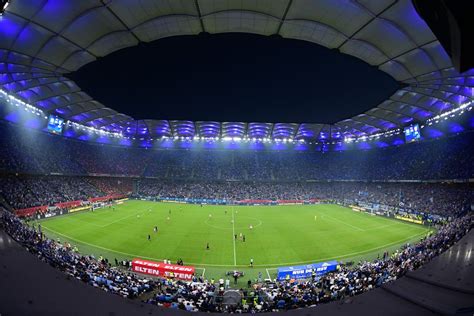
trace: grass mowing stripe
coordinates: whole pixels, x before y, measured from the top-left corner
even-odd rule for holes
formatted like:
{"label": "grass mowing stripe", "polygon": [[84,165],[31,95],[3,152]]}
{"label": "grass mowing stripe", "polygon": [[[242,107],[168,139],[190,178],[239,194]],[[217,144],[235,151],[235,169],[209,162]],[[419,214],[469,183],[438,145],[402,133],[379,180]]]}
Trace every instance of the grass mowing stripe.
{"label": "grass mowing stripe", "polygon": [[[426,234],[426,232],[422,232],[388,244],[373,248],[362,251],[346,254],[339,256],[323,258],[318,258],[306,261],[294,262],[289,262],[273,264],[255,265],[253,267],[261,267],[284,266],[289,266],[315,262],[332,260],[337,259],[345,258],[371,252],[377,250],[381,249],[407,241],[420,236]],[[138,257],[157,261],[161,261],[165,259],[163,259],[148,257],[140,255],[123,252],[99,246],[84,242],[63,234],[55,231],[47,227],[43,227],[53,233],[74,241],[80,243],[84,244],[107,251],[121,254],[132,257]],[[187,264],[199,266],[222,267],[232,267],[228,265],[205,264],[188,262]],[[234,265],[234,267],[249,267],[246,265]]]}
{"label": "grass mowing stripe", "polygon": [[[383,217],[357,213],[345,207],[329,204],[317,205],[253,206],[223,206],[164,203],[135,200],[130,200],[122,204],[115,206],[115,210],[103,209],[92,212],[83,212],[42,220],[41,224],[46,235],[54,239],[58,237],[78,246],[82,254],[89,255],[102,256],[110,259],[128,260],[136,257],[159,261],[165,258],[173,261],[181,259],[187,264],[196,266],[198,274],[204,273],[206,278],[226,279],[228,272],[237,269],[245,273],[246,278],[239,279],[234,288],[246,287],[248,279],[257,279],[260,272],[265,276],[274,277],[278,266],[303,264],[332,259],[341,260],[374,260],[378,253],[387,250],[392,252],[405,242],[416,242],[420,238],[412,238],[429,231],[426,227]],[[246,243],[239,239],[233,241],[231,246],[228,239],[230,234],[246,234]],[[250,258],[254,258],[254,267],[250,268],[247,263]],[[365,229],[364,231],[343,224],[339,221]],[[154,225],[159,227],[159,233],[152,232]],[[329,218],[318,220],[327,214],[338,221]],[[208,251],[205,246],[208,242],[213,245]],[[148,234],[152,235],[151,241],[147,241]],[[233,260],[235,243],[235,265]],[[233,218],[234,224],[228,225]],[[212,213],[212,221],[208,215]]]}
{"label": "grass mowing stripe", "polygon": [[232,207],[232,227],[233,231],[232,234],[233,244],[234,266],[236,266],[236,245],[235,230],[235,226],[234,211],[234,207]]}

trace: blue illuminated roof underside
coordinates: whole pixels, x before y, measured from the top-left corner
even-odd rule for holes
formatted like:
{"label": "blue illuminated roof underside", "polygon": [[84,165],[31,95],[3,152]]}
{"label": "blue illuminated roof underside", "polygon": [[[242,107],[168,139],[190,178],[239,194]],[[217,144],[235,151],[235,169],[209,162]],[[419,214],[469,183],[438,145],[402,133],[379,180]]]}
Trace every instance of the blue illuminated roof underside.
{"label": "blue illuminated roof underside", "polygon": [[[454,69],[447,54],[423,20],[417,14],[410,0],[363,0],[358,1],[336,0],[327,1],[275,0],[270,2],[231,0],[207,0],[160,2],[149,0],[80,1],[58,0],[41,1],[35,0],[11,1],[4,14],[0,16],[0,88],[49,114],[55,114],[69,121],[130,137],[194,137],[213,138],[217,137],[326,140],[363,137],[397,129],[418,122],[424,122],[443,113],[457,108],[473,99],[474,69],[461,74]],[[202,32],[214,33],[237,32],[255,33],[267,36],[277,34],[285,38],[298,39],[312,42],[358,58],[388,74],[405,85],[376,107],[366,112],[331,125],[302,123],[219,122],[158,120],[138,120],[105,106],[88,95],[74,82],[62,76],[98,59],[120,49],[170,36],[183,35],[196,35]],[[351,74],[356,81],[358,74]]]}

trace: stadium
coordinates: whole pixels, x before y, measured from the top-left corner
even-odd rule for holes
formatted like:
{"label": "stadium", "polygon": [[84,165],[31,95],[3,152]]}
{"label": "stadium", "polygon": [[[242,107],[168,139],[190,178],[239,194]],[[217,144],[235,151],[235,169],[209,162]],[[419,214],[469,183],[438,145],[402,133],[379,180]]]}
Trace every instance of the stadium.
{"label": "stadium", "polygon": [[[93,314],[104,315],[214,313],[277,313],[335,315],[359,314],[372,315],[473,315],[474,309],[473,225],[474,221],[474,67],[466,38],[468,8],[445,1],[372,0],[183,0],[179,1],[139,0],[0,0],[0,315]],[[224,46],[222,40],[239,41],[241,32],[270,50],[281,49],[289,65],[300,58],[305,64],[303,42],[345,65],[329,65],[330,71],[363,81],[365,71],[395,84],[395,93],[377,92],[377,78],[360,96],[380,94],[385,98],[377,104],[362,98],[354,116],[337,105],[337,97],[354,92],[334,87],[334,105],[325,105],[325,110],[344,119],[317,121],[311,113],[323,110],[296,104],[309,96],[323,105],[323,88],[295,98],[283,108],[294,116],[286,120],[276,116],[279,93],[263,95],[275,104],[259,112],[257,101],[231,109],[235,95],[222,88],[210,88],[208,93],[228,97],[227,113],[231,118],[219,120],[206,106],[166,104],[156,91],[149,91],[157,104],[145,108],[148,117],[128,114],[140,104],[129,104],[134,84],[165,90],[167,78],[146,77],[155,70],[138,67],[138,78],[128,74],[130,91],[100,78],[105,71],[88,72],[86,68],[115,59],[112,68],[120,68],[122,63],[151,63],[143,52],[148,50],[166,75],[166,63],[179,76],[189,76],[193,86],[206,81],[215,73],[209,68],[197,79],[189,69],[182,72],[173,60],[195,54],[182,69],[200,63],[208,67],[223,60],[204,61],[199,46],[171,50],[169,57],[162,45],[173,46],[169,39],[218,43],[211,50]],[[288,90],[297,75],[287,71],[288,66],[272,64],[269,82],[287,76]],[[88,93],[87,82],[105,96],[123,98],[125,106],[103,103]],[[197,90],[172,82],[179,94],[201,100]],[[230,76],[238,76],[239,60],[224,59]],[[118,61],[118,55],[138,48],[135,59]],[[250,84],[260,84],[258,71],[245,75]],[[154,115],[164,108],[186,119]],[[322,74],[310,74],[316,84],[326,80]],[[255,44],[252,58],[258,59],[259,46]],[[360,73],[345,67],[353,63]]]}

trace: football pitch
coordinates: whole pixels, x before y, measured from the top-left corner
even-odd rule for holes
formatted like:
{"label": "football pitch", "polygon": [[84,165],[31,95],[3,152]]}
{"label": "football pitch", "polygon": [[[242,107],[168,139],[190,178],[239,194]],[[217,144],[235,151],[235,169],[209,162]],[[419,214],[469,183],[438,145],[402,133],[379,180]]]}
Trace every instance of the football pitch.
{"label": "football pitch", "polygon": [[[183,260],[185,265],[196,265],[198,274],[204,274],[206,278],[224,278],[227,271],[238,270],[246,273],[241,285],[249,279],[254,280],[260,272],[263,278],[276,277],[276,267],[298,265],[333,260],[345,261],[349,260],[372,259],[386,250],[392,251],[407,242],[415,242],[426,235],[430,228],[424,226],[357,212],[345,207],[330,204],[278,206],[220,206],[164,203],[136,200],[129,200],[115,207],[75,213],[40,221],[45,234],[51,238],[65,240],[78,247],[81,253],[107,257],[112,264],[115,260],[138,258],[160,261],[169,259],[174,263],[179,259]],[[249,267],[250,259],[254,260],[253,268]],[[159,232],[153,232],[156,225]],[[239,235],[245,236],[245,242]]]}

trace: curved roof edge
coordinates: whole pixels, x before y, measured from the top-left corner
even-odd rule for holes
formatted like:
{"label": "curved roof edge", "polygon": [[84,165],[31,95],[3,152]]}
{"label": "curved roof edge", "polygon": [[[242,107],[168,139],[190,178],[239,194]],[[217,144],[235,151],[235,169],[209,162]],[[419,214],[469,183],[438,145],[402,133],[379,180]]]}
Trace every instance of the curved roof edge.
{"label": "curved roof edge", "polygon": [[[182,1],[167,5],[150,0],[139,0],[131,5],[128,0],[105,2],[96,0],[66,1],[61,2],[27,0],[12,2],[0,19],[0,88],[47,113],[53,113],[73,122],[114,133],[139,136],[143,133],[152,138],[165,136],[202,137],[268,137],[321,139],[329,138],[358,138],[392,131],[417,122],[422,122],[474,100],[474,69],[461,74],[456,71],[440,43],[417,13],[410,0],[335,0],[329,1],[277,0],[259,2],[234,0],[225,1],[209,0]],[[406,85],[380,104],[366,112],[331,125],[307,123],[296,124],[286,123],[199,122],[156,120],[136,120],[99,103],[63,75],[120,49],[170,36],[198,34],[202,32],[212,33],[241,32],[278,36],[309,41],[354,56],[385,72]]]}

